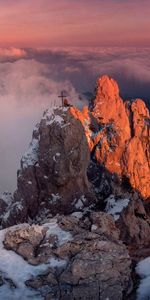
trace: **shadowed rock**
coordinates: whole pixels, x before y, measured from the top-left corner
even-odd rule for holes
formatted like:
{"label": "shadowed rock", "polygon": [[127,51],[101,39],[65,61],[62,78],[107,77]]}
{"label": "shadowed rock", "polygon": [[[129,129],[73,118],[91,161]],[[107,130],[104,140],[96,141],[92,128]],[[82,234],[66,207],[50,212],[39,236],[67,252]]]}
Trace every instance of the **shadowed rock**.
{"label": "shadowed rock", "polygon": [[[14,195],[14,202],[10,209],[9,215],[5,216],[3,222],[3,226],[6,226],[25,221],[29,217],[33,218],[43,211],[48,212],[52,214],[73,212],[78,208],[82,209],[94,200],[94,195],[91,194],[90,187],[87,177],[87,168],[89,164],[90,154],[86,138],[83,127],[79,121],[75,119],[68,108],[56,108],[46,111],[41,121],[34,130],[32,140],[28,150],[22,158],[21,163],[21,168],[18,173],[17,190]],[[17,208],[21,206],[22,210]]]}

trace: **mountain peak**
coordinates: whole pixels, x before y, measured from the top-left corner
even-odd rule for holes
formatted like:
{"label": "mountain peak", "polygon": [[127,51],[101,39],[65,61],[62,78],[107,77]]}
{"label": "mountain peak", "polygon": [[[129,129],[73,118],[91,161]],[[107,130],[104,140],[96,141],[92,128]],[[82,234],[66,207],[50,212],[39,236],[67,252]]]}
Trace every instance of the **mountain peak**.
{"label": "mountain peak", "polygon": [[118,99],[119,95],[119,87],[117,83],[114,79],[109,76],[105,75],[104,75],[98,79],[97,82],[97,89],[96,87],[97,93],[100,97],[101,98],[110,99],[114,100],[117,96]]}

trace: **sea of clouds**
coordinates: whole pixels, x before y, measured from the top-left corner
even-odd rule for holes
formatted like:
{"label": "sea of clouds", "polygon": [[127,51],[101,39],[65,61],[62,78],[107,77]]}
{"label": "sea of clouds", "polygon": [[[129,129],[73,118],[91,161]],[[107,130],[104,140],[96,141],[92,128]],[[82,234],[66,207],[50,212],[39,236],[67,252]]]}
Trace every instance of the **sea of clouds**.
{"label": "sea of clouds", "polygon": [[66,48],[36,49],[21,49],[13,48],[3,49],[0,49],[0,145],[0,192],[7,190],[14,191],[16,184],[16,172],[19,167],[20,158],[27,148],[31,138],[32,131],[34,126],[39,120],[44,110],[48,107],[54,104],[60,104],[60,100],[58,96],[63,89],[65,91],[70,102],[81,108],[83,104],[87,104],[90,97],[94,91],[96,79],[103,74],[108,74],[119,82],[121,96],[125,99],[139,97],[144,99],[146,103],[150,106],[150,49],[136,48]]}

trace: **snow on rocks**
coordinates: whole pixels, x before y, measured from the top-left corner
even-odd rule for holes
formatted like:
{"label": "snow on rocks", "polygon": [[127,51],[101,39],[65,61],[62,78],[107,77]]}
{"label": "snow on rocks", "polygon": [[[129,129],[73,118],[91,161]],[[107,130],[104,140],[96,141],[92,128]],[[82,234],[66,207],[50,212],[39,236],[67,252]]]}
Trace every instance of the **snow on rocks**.
{"label": "snow on rocks", "polygon": [[[56,257],[50,252],[48,257],[43,254],[44,260],[40,264],[40,259],[38,264],[34,265],[29,264],[29,262],[32,263],[32,257],[34,253],[34,247],[42,247],[46,246],[51,249],[50,239],[53,239],[54,236],[57,236],[58,243],[57,248],[72,240],[72,236],[70,232],[65,231],[60,228],[57,222],[57,219],[51,219],[50,222],[40,226],[36,225],[31,226],[28,224],[17,225],[10,228],[6,229],[0,231],[0,273],[3,283],[0,287],[0,299],[9,300],[18,300],[21,298],[24,300],[31,298],[37,300],[37,299],[41,300],[44,299],[37,290],[33,290],[26,286],[26,281],[30,280],[30,279],[42,274],[49,268],[54,269],[62,269],[66,267],[67,261]],[[4,279],[9,279],[10,285],[6,284],[6,280]],[[39,259],[42,256],[42,251],[39,255]],[[42,250],[42,248],[38,248]],[[25,259],[24,261],[23,256]]]}
{"label": "snow on rocks", "polygon": [[72,236],[70,232],[62,230],[59,226],[57,222],[57,219],[53,218],[54,219],[51,219],[50,223],[48,223],[44,224],[44,227],[48,228],[46,235],[46,236],[48,239],[50,235],[56,235],[58,238],[58,245],[60,246],[66,243],[67,242],[72,240]]}
{"label": "snow on rocks", "polygon": [[109,214],[113,216],[116,222],[119,219],[120,215],[124,208],[126,208],[128,205],[130,200],[126,198],[122,199],[122,198],[117,199],[116,200],[114,195],[111,195],[105,200],[106,204],[105,211]]}
{"label": "snow on rocks", "polygon": [[23,168],[27,168],[29,166],[33,166],[38,160],[38,156],[39,144],[39,140],[34,138],[33,138],[30,144],[28,149],[22,158],[21,163]]}
{"label": "snow on rocks", "polygon": [[13,211],[14,210],[18,213],[22,211],[23,209],[23,204],[22,204],[20,200],[20,202],[18,201],[19,202],[14,202],[11,206],[11,210],[10,212],[10,208],[8,205],[8,208],[6,212],[3,217],[3,221],[7,221],[7,220],[9,217],[12,210]]}
{"label": "snow on rocks", "polygon": [[59,194],[59,193],[55,194],[51,194],[51,197],[49,198],[49,202],[53,204],[56,204],[61,198]]}
{"label": "snow on rocks", "polygon": [[75,205],[75,207],[78,211],[79,210],[84,208],[84,205],[86,201],[86,198],[83,194],[77,201]]}
{"label": "snow on rocks", "polygon": [[[56,123],[60,126],[63,126],[65,124],[64,119],[62,116],[62,111],[65,112],[69,109],[68,108],[64,108],[66,107],[60,109],[59,107],[53,107],[48,109],[44,112],[44,114],[42,120],[44,120],[46,123],[46,125],[50,125],[54,123]],[[58,114],[61,113],[61,116]]]}
{"label": "snow on rocks", "polygon": [[[104,232],[100,235],[91,232],[89,227],[90,219],[80,220],[74,216],[62,216],[48,220],[41,225],[34,225],[24,224],[11,227],[0,232],[0,271],[4,279],[3,284],[0,288],[0,299],[14,300],[22,298],[24,300],[32,298],[40,300],[45,299],[49,296],[53,299],[58,299],[60,294],[63,296],[67,289],[68,300],[73,297],[85,299],[84,294],[86,295],[86,299],[96,299],[100,296],[103,300],[113,295],[113,299],[117,299],[121,300],[123,294],[128,288],[130,280],[130,266],[131,262],[125,246],[116,239],[112,242]],[[102,223],[106,223],[105,218],[112,218],[104,213],[99,218]],[[5,249],[6,245],[6,235],[9,246],[9,251]],[[5,278],[12,282],[11,286],[5,283]],[[108,271],[104,276],[100,276],[107,267]],[[99,285],[95,286],[95,277]],[[33,256],[29,255],[32,250]],[[97,217],[97,223],[98,225],[98,215]]]}
{"label": "snow on rocks", "polygon": [[6,191],[7,192],[3,192],[5,193],[0,194],[0,199],[1,199],[7,204],[5,205],[10,205],[12,201],[12,194],[11,193]]}
{"label": "snow on rocks", "polygon": [[[14,202],[20,201],[21,198],[25,209],[17,217],[20,221],[11,218],[13,222],[9,221],[9,226],[17,223],[24,222],[29,218],[27,217],[34,218],[40,213],[41,203],[44,202],[46,207],[54,217],[58,213],[70,213],[76,210],[75,203],[82,195],[86,195],[86,203],[84,203],[84,199],[79,205],[83,203],[83,207],[94,200],[94,196],[90,189],[90,185],[88,181],[86,172],[89,162],[90,154],[83,127],[79,121],[75,119],[71,113],[69,108],[61,107],[54,107],[47,110],[44,114],[40,122],[36,127],[33,132],[32,140],[28,150],[24,155],[21,161],[21,168],[18,173],[17,188],[14,194]],[[59,195],[58,192],[58,186],[59,188]]]}
{"label": "snow on rocks", "polygon": [[77,212],[75,212],[70,215],[74,217],[76,217],[74,218],[81,219],[83,217],[83,213],[79,211]]}
{"label": "snow on rocks", "polygon": [[7,300],[18,300],[20,299],[25,300],[32,297],[32,299],[36,300],[37,299],[42,299],[39,293],[38,292],[27,288],[24,282],[32,276],[35,276],[40,273],[46,270],[47,266],[43,264],[38,266],[32,266],[27,263],[24,259],[13,251],[9,251],[4,248],[3,241],[7,230],[5,229],[0,231],[0,271],[2,275],[1,276],[5,278],[9,278],[12,282],[15,287],[16,288],[11,288],[11,287],[5,284],[1,286],[0,287],[0,299]]}
{"label": "snow on rocks", "polygon": [[140,284],[137,290],[137,300],[149,300],[150,298],[150,257],[147,257],[147,258],[141,261],[137,264],[136,271],[137,273],[141,278]]}
{"label": "snow on rocks", "polygon": [[5,192],[1,194],[0,197],[0,222],[1,222],[3,217],[6,213],[13,200],[11,193],[7,192]]}

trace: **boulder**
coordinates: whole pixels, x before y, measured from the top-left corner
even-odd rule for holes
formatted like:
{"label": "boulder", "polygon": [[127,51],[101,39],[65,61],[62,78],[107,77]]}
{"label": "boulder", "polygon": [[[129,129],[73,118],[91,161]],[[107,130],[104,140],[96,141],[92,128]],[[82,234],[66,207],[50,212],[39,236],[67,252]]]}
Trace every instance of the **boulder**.
{"label": "boulder", "polygon": [[42,263],[48,265],[44,272],[28,278],[25,282],[27,287],[31,287],[39,292],[44,299],[50,299],[55,298],[64,299],[87,299],[92,300],[99,299],[103,300],[109,298],[113,300],[119,299],[123,299],[124,295],[128,294],[132,288],[131,273],[131,261],[127,249],[118,238],[118,231],[112,217],[104,213],[93,213],[88,217],[79,218],[74,216],[60,216],[56,219],[50,219],[48,223],[44,223],[39,226],[35,225],[30,226],[25,224],[18,227],[13,227],[7,230],[4,241],[4,246],[8,249],[15,251],[26,259],[29,263],[37,266]]}

